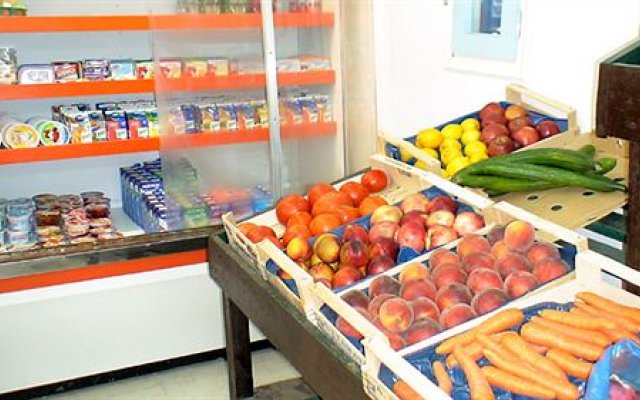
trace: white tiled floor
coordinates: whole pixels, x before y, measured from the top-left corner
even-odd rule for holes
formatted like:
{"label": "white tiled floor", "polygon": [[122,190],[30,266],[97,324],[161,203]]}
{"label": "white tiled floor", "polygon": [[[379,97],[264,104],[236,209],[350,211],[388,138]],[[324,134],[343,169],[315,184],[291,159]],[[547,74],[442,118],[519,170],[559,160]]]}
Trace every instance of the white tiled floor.
{"label": "white tiled floor", "polygon": [[[229,400],[228,389],[227,365],[224,359],[217,360],[178,368],[162,372],[82,389],[46,397],[47,400],[180,400]],[[254,384],[256,387],[299,377],[299,373],[295,370],[281,354],[274,350],[269,349],[253,353]]]}

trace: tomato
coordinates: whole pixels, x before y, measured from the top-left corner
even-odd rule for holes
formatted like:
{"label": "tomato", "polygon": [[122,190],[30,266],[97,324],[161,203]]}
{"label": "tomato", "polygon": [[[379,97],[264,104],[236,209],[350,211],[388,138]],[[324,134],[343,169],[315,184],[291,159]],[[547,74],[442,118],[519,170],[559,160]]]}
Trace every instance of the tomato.
{"label": "tomato", "polygon": [[278,221],[285,226],[287,223],[289,218],[296,213],[300,211],[309,212],[310,208],[308,201],[301,196],[297,194],[294,194],[283,197],[278,203],[276,207],[276,213]]}
{"label": "tomato", "polygon": [[354,207],[344,205],[340,205],[329,212],[336,216],[340,219],[342,224],[346,224],[358,218],[359,214],[358,209]]}
{"label": "tomato", "polygon": [[355,206],[358,207],[363,199],[369,195],[370,193],[366,186],[360,183],[354,182],[348,182],[341,186],[339,190],[347,194],[353,201]]}
{"label": "tomato", "polygon": [[283,243],[279,240],[276,238],[271,236],[267,236],[265,239],[270,241],[279,248],[277,249],[284,250],[285,248],[285,247]]}
{"label": "tomato", "polygon": [[386,188],[388,184],[388,179],[386,174],[384,171],[377,169],[372,169],[364,174],[361,179],[361,183],[372,193],[380,192]]}
{"label": "tomato", "polygon": [[334,187],[327,183],[318,183],[310,188],[307,195],[307,199],[312,207],[316,201],[323,195],[327,193],[336,191]]}
{"label": "tomato", "polygon": [[295,237],[299,236],[308,239],[312,236],[312,232],[307,225],[298,224],[296,225],[292,225],[288,226],[282,238],[283,243],[286,245]]}
{"label": "tomato", "polygon": [[313,219],[310,225],[311,232],[315,236],[328,232],[339,227],[342,223],[340,219],[336,216],[331,214],[320,214]]}
{"label": "tomato", "polygon": [[249,240],[254,243],[258,243],[268,237],[273,237],[271,238],[277,239],[275,232],[271,228],[264,226],[258,226],[248,231],[246,235]]}
{"label": "tomato", "polygon": [[387,201],[383,199],[383,198],[379,196],[372,195],[365,198],[360,204],[358,209],[360,216],[368,215],[372,213],[379,207],[384,205],[388,205]]}
{"label": "tomato", "polygon": [[312,215],[307,212],[303,211],[299,211],[292,215],[289,219],[287,223],[287,227],[294,225],[304,225],[308,226],[312,219]]}
{"label": "tomato", "polygon": [[336,207],[342,205],[353,206],[353,202],[350,197],[346,194],[342,192],[336,191],[326,193],[322,196],[315,202],[311,212],[314,217],[321,214],[326,214]]}
{"label": "tomato", "polygon": [[246,222],[247,223],[242,223],[238,225],[238,229],[242,234],[246,236],[250,230],[251,231],[253,229],[259,227],[255,224]]}

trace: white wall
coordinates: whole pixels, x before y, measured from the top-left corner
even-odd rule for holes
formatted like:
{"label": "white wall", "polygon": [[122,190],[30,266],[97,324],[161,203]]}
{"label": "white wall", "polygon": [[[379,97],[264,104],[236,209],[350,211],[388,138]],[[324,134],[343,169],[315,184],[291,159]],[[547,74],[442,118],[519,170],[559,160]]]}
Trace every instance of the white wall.
{"label": "white wall", "polygon": [[[451,3],[457,0],[448,0],[449,6],[442,0],[376,0],[374,6],[378,116],[379,128],[387,133],[403,137],[415,134],[417,130],[440,123],[478,109],[487,102],[504,99],[504,86],[515,79],[497,78],[479,74],[455,72],[446,68],[445,56],[451,21]],[[577,108],[580,128],[586,132],[593,127],[595,82],[598,60],[638,35],[640,20],[640,3],[636,0],[522,0],[524,12],[521,43],[523,54],[520,82],[531,89]]]}

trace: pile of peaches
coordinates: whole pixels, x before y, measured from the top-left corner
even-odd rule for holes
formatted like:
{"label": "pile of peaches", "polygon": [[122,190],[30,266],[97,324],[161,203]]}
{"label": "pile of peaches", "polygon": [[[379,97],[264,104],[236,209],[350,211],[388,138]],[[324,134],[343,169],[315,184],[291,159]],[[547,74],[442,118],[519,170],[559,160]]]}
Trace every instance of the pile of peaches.
{"label": "pile of peaches", "polygon": [[[499,307],[541,285],[567,273],[570,267],[562,260],[559,249],[550,243],[535,241],[535,228],[526,221],[516,220],[507,225],[493,227],[486,237],[475,234],[467,234],[458,243],[455,251],[443,248],[432,252],[427,266],[418,262],[405,265],[398,276],[380,275],[369,282],[368,293],[354,288],[340,297],[381,330],[389,339],[391,346],[396,350],[421,341]],[[358,340],[363,336],[339,316],[335,326],[345,335]]]}

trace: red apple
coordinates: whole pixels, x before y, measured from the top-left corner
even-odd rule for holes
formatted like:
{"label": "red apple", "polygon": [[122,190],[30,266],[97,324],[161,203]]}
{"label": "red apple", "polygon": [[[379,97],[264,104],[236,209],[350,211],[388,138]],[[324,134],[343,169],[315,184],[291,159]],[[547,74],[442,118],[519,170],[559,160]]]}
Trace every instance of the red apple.
{"label": "red apple", "polygon": [[545,120],[538,123],[535,127],[539,134],[542,139],[546,139],[547,138],[555,135],[559,133],[560,129],[557,123],[553,121]]}
{"label": "red apple", "polygon": [[516,132],[522,128],[526,126],[531,126],[531,122],[529,118],[530,117],[520,117],[510,121],[508,124],[508,128],[511,134],[515,133]]}
{"label": "red apple", "polygon": [[436,211],[441,210],[445,210],[450,212],[454,214],[457,212],[457,205],[455,201],[451,198],[446,196],[437,196],[430,202],[426,213],[430,214]]}
{"label": "red apple", "polygon": [[334,275],[332,279],[332,287],[337,288],[351,285],[359,281],[363,277],[361,273],[358,269],[350,267],[344,267],[337,271]]}
{"label": "red apple", "polygon": [[512,137],[514,141],[523,147],[525,147],[536,142],[540,140],[540,136],[536,130],[531,127],[527,126],[522,128],[513,134]]}
{"label": "red apple", "polygon": [[416,193],[418,194],[413,194],[406,197],[402,202],[400,207],[404,214],[414,211],[426,212],[430,201],[426,196],[420,193]]}
{"label": "red apple", "polygon": [[408,223],[398,229],[396,236],[396,241],[399,245],[411,248],[420,253],[424,250],[425,246],[425,239],[426,233],[424,227],[414,223]]}
{"label": "red apple", "polygon": [[399,224],[391,221],[384,221],[373,225],[370,229],[369,234],[369,238],[370,242],[373,242],[380,238],[385,238],[394,239],[397,231],[399,228]]}
{"label": "red apple", "polygon": [[509,136],[509,130],[503,125],[497,124],[488,126],[483,129],[481,133],[480,140],[486,144],[493,142],[497,137],[502,136]]}
{"label": "red apple", "polygon": [[512,153],[515,149],[515,145],[511,138],[507,136],[500,136],[494,139],[488,146],[488,155],[492,157]]}
{"label": "red apple", "polygon": [[488,116],[481,121],[481,127],[484,128],[496,124],[502,125],[506,125],[508,122],[507,118],[503,115],[501,115],[493,114]]}
{"label": "red apple", "polygon": [[481,119],[485,119],[490,115],[504,115],[504,110],[499,104],[495,102],[491,102],[486,105],[480,110],[479,114],[479,118]]}

